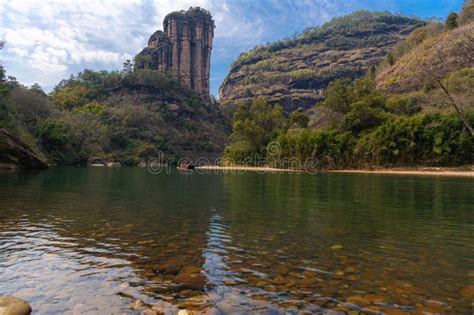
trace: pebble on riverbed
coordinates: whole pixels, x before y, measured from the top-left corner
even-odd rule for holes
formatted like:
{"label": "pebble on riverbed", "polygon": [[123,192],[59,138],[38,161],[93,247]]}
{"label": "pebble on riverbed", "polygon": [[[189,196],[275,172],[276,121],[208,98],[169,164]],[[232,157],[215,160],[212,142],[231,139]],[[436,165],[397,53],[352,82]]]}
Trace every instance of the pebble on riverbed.
{"label": "pebble on riverbed", "polygon": [[192,289],[198,290],[202,290],[206,282],[205,278],[202,274],[198,273],[181,273],[175,277],[174,280],[182,285],[187,288]]}
{"label": "pebble on riverbed", "polygon": [[136,300],[129,305],[131,309],[138,310],[143,307],[145,306],[143,305],[145,305],[143,301],[139,300]]}
{"label": "pebble on riverbed", "polygon": [[343,246],[339,244],[338,244],[331,246],[331,250],[334,251],[338,251],[343,249]]}
{"label": "pebble on riverbed", "polygon": [[461,295],[467,298],[471,298],[474,299],[474,284],[472,284],[467,286],[460,291]]}
{"label": "pebble on riverbed", "polygon": [[23,300],[10,296],[2,296],[4,297],[0,297],[0,315],[26,315],[31,314],[32,309],[31,308],[29,304]]}

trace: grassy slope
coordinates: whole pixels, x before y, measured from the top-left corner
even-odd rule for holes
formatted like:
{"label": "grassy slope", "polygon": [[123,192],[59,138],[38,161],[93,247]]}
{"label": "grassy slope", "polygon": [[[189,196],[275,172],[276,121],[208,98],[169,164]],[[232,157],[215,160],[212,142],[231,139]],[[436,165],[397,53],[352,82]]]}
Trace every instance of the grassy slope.
{"label": "grassy slope", "polygon": [[377,85],[379,89],[390,94],[395,93],[408,93],[433,87],[433,81],[426,73],[425,68],[429,68],[445,77],[457,70],[468,67],[474,67],[474,23],[469,24],[448,32],[444,32],[427,37],[417,45],[400,56],[393,66],[386,66],[377,76]]}

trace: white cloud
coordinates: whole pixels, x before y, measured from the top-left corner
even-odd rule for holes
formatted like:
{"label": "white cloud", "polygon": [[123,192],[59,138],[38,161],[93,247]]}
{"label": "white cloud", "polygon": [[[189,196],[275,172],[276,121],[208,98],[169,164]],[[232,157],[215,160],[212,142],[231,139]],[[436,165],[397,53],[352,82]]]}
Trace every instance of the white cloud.
{"label": "white cloud", "polygon": [[[168,0],[125,0],[117,1],[95,0],[65,1],[51,0],[35,1],[31,0],[13,1],[0,0],[0,38],[7,42],[3,58],[9,72],[17,77],[20,81],[29,82],[33,71],[45,72],[43,85],[51,85],[81,68],[96,68],[119,69],[123,61],[131,58],[145,46],[148,38],[156,29],[162,29],[162,19],[171,11],[187,9],[191,6],[201,6],[211,11],[218,26],[216,30],[215,41],[227,41],[254,44],[263,33],[261,21],[247,21],[242,14],[236,14],[226,1],[210,0],[186,0],[182,1]],[[25,64],[31,67],[31,71],[25,71]]]}
{"label": "white cloud", "polygon": [[[116,1],[110,0],[0,0],[0,39],[6,39],[7,45],[2,53],[7,71],[26,84],[37,82],[48,90],[61,80],[86,68],[99,69],[120,69],[124,60],[133,58],[145,45],[150,35],[157,29],[162,29],[162,20],[170,11],[185,10],[192,6],[200,6],[210,11],[216,23],[213,56],[213,61],[221,71],[242,51],[280,36],[282,25],[294,25],[295,30],[301,30],[301,24],[313,25],[328,19],[334,11],[330,0],[264,0],[260,1],[248,0],[125,0]],[[217,79],[212,85],[218,85]],[[221,72],[217,77],[223,77]]]}

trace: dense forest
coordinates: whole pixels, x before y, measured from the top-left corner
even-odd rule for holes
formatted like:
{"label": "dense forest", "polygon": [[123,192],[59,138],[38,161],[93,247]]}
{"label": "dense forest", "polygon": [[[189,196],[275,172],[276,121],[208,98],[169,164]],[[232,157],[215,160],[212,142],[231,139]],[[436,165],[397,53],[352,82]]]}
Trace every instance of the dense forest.
{"label": "dense forest", "polygon": [[[453,166],[474,163],[474,138],[466,129],[462,120],[457,113],[440,113],[405,115],[413,110],[411,100],[388,97],[377,91],[373,79],[363,78],[355,81],[351,84],[343,84],[339,81],[332,83],[328,91],[328,97],[322,105],[341,113],[341,119],[334,121],[330,127],[322,129],[307,128],[309,119],[303,111],[296,111],[285,117],[280,106],[272,106],[262,99],[256,99],[250,107],[241,104],[234,115],[232,135],[224,154],[224,160],[226,164],[267,165],[285,168],[315,169],[328,168],[361,168],[375,166]],[[466,115],[471,124],[474,124],[474,111],[467,111]]]}
{"label": "dense forest", "polygon": [[0,127],[9,130],[36,151],[44,154],[51,164],[83,165],[94,158],[110,161],[117,161],[127,165],[136,165],[160,154],[165,158],[171,160],[187,157],[202,156],[216,158],[222,150],[226,137],[228,120],[221,112],[215,99],[207,104],[191,92],[180,87],[173,76],[150,70],[132,70],[131,63],[127,62],[122,72],[111,72],[86,70],[71,78],[62,82],[48,95],[36,84],[29,88],[22,85],[12,77],[4,78],[2,69]]}
{"label": "dense forest", "polygon": [[[241,55],[234,63],[225,84],[229,84],[236,72],[256,70],[244,81],[265,92],[260,98],[258,93],[244,93],[246,99],[230,98],[205,102],[192,92],[182,87],[173,75],[152,70],[134,69],[132,62],[127,61],[121,71],[110,72],[86,70],[59,83],[48,95],[37,84],[26,88],[0,66],[0,129],[12,134],[27,147],[51,164],[82,165],[95,159],[121,162],[125,165],[137,165],[161,154],[171,162],[186,157],[193,159],[204,157],[212,160],[222,156],[227,163],[260,165],[265,164],[281,167],[303,167],[309,163],[313,169],[405,165],[425,165],[450,166],[474,163],[473,108],[474,92],[474,1],[467,0],[460,14],[451,13],[444,23],[423,21],[379,12],[357,12],[349,16],[337,18],[321,27],[308,29],[298,36],[275,43],[261,46]],[[331,52],[324,56],[344,63],[347,73],[316,72],[302,65],[289,72],[293,77],[278,81],[265,81],[276,73],[274,67],[284,67],[289,49],[307,57],[313,48],[317,53],[307,60],[318,60],[322,51]],[[295,87],[298,82],[316,82],[324,77],[326,88],[310,92],[318,101],[300,108],[276,103],[274,98],[265,94],[269,91],[263,84],[278,90],[285,84]],[[339,52],[351,54],[358,50],[356,61],[347,62],[337,57]],[[228,113],[234,114],[232,123]],[[377,32],[366,32],[375,27]],[[4,149],[0,140],[0,151]]]}

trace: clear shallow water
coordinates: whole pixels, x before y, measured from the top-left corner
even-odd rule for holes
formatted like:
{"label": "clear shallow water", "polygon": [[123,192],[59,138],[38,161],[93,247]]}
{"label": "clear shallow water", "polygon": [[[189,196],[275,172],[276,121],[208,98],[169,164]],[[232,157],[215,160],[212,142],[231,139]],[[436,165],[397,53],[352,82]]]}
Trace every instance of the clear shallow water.
{"label": "clear shallow water", "polygon": [[474,183],[473,179],[365,175],[245,174],[183,175],[179,173],[152,175],[144,169],[54,168],[43,172],[0,172],[0,295],[14,295],[26,299],[38,314],[71,313],[138,313],[146,308],[132,310],[128,304],[139,298],[149,306],[158,305],[170,313],[182,308],[211,313],[254,312],[268,313],[337,311],[341,313],[363,309],[366,314],[425,312],[467,315],[472,312],[472,298],[467,289],[474,281]]}

